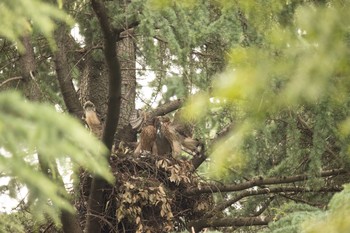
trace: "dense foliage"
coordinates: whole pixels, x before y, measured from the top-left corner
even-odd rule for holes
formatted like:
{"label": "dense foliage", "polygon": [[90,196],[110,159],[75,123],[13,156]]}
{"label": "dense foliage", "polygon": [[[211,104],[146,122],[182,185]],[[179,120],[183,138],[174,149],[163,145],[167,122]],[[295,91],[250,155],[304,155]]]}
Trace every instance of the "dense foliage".
{"label": "dense foliage", "polygon": [[[74,173],[75,180],[82,168],[111,182],[113,178],[108,171],[112,168],[116,181],[106,205],[106,212],[114,214],[115,232],[122,232],[124,227],[141,232],[148,230],[174,231],[192,227],[196,230],[211,227],[221,231],[258,232],[348,232],[349,175],[350,90],[350,26],[350,2],[339,0],[232,1],[220,0],[207,1],[201,0],[182,1],[160,0],[103,1],[110,25],[119,34],[115,37],[118,44],[125,37],[131,38],[135,53],[132,67],[121,68],[137,75],[136,101],[144,103],[146,110],[152,111],[151,106],[161,106],[178,98],[184,99],[184,117],[195,127],[195,136],[205,145],[202,156],[208,157],[195,174],[191,172],[190,155],[188,161],[180,161],[154,158],[128,159],[131,149],[121,148],[123,141],[118,133],[109,166],[105,161],[107,150],[75,120],[54,110],[54,106],[80,119],[79,110],[74,111],[67,99],[67,80],[73,83],[81,105],[94,91],[98,109],[106,114],[102,107],[108,101],[102,97],[103,91],[91,88],[96,83],[102,83],[110,70],[105,61],[106,29],[88,0],[48,3],[38,0],[7,1],[0,2],[0,16],[5,23],[0,31],[0,175],[12,178],[1,189],[16,197],[15,185],[28,188],[29,196],[18,213],[0,215],[0,230],[24,232],[23,224],[30,225],[33,231],[48,223],[38,210],[43,210],[59,227],[65,224],[60,217],[65,210],[73,214],[72,199],[79,213],[87,214],[79,188],[66,191],[56,162]],[[28,53],[28,36],[31,40],[35,69],[26,70],[30,64],[25,62],[25,47]],[[26,101],[6,89],[17,89],[30,100],[38,100],[47,104]],[[59,63],[60,51],[67,55],[65,66]],[[72,38],[69,31],[73,28],[80,31],[79,38]],[[129,59],[127,52],[118,52],[119,60]],[[29,83],[39,90],[35,95],[28,88]],[[63,79],[59,78],[63,66],[68,69]],[[22,210],[29,210],[31,216],[21,216]],[[41,220],[37,227],[33,222],[34,217]],[[154,221],[157,216],[163,219],[159,224]],[[27,71],[31,80],[24,78]]]}

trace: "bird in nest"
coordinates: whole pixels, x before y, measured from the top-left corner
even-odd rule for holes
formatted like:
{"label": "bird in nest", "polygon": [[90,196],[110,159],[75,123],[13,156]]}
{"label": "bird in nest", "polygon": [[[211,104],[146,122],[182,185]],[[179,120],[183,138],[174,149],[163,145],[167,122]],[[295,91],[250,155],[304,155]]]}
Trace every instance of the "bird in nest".
{"label": "bird in nest", "polygon": [[197,153],[199,148],[200,144],[198,140],[192,138],[192,126],[188,123],[181,121],[178,111],[174,118],[174,122],[171,122],[170,118],[166,116],[150,117],[147,113],[141,112],[137,117],[133,117],[130,123],[134,129],[141,130],[139,143],[138,143],[134,153],[136,155],[138,155],[144,151],[147,151],[153,154],[158,155],[171,155],[175,157],[179,157],[183,149],[192,153]]}
{"label": "bird in nest", "polygon": [[151,118],[146,114],[142,114],[144,115],[142,116],[134,122],[131,122],[131,124],[134,129],[138,129],[141,130],[140,135],[140,139],[134,152],[135,155],[138,155],[142,153],[147,151],[153,154],[157,154],[156,144],[155,143],[157,135],[156,123],[156,119],[155,117]]}
{"label": "bird in nest", "polygon": [[171,146],[172,154],[175,157],[179,157],[182,151],[183,150],[187,152],[194,153],[196,154],[199,150],[200,142],[192,137],[192,130],[189,124],[185,122],[181,122],[177,119],[176,114],[172,123],[170,118],[166,116],[161,118],[160,120],[162,124],[161,131],[165,138],[167,139]]}

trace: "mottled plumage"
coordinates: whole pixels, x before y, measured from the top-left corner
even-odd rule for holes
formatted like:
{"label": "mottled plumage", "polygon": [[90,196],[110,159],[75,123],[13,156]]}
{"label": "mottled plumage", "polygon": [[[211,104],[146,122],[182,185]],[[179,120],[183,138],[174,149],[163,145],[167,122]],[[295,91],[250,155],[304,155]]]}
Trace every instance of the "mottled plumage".
{"label": "mottled plumage", "polygon": [[95,105],[90,101],[87,101],[84,105],[85,120],[89,127],[91,131],[96,137],[101,138],[102,134],[102,126],[100,121],[96,113]]}
{"label": "mottled plumage", "polygon": [[149,125],[147,126],[146,126],[142,129],[140,137],[141,150],[144,150],[152,152],[153,144],[155,142],[156,136],[156,130],[154,126],[153,125]]}
{"label": "mottled plumage", "polygon": [[172,155],[175,157],[179,156],[181,153],[181,143],[180,138],[178,133],[172,125],[169,118],[167,117],[162,117],[161,119],[160,117],[161,125],[161,132],[168,141],[170,144],[172,151]]}
{"label": "mottled plumage", "polygon": [[199,146],[199,142],[192,138],[192,125],[187,122],[181,121],[179,116],[175,115],[174,122],[171,122],[170,118],[166,116],[161,117],[150,118],[148,114],[143,113],[139,116],[134,118],[134,119],[131,123],[134,129],[141,128],[140,138],[139,142],[135,150],[135,155],[137,155],[144,151],[148,151],[155,155],[171,155],[177,158],[181,153],[182,147],[191,152],[197,152],[197,147]]}
{"label": "mottled plumage", "polygon": [[151,120],[151,124],[149,124],[145,126],[141,129],[140,138],[140,140],[135,150],[135,155],[137,155],[145,151],[152,152],[150,153],[155,153],[156,149],[155,143],[156,139],[157,131],[154,124],[154,120],[153,123]]}
{"label": "mottled plumage", "polygon": [[199,146],[199,142],[197,140],[192,138],[192,128],[190,124],[188,123],[182,123],[178,120],[176,120],[176,117],[172,123],[168,117],[163,117],[161,121],[162,121],[162,132],[167,140],[168,140],[171,146],[173,154],[173,156],[177,156],[181,154],[182,148],[183,147],[188,150],[192,152],[197,152],[197,147]]}
{"label": "mottled plumage", "polygon": [[156,118],[156,124],[155,122],[157,132],[156,141],[155,143],[156,147],[156,154],[161,156],[170,155],[171,155],[172,149],[171,145],[167,138],[164,135],[162,128],[163,127],[159,117]]}
{"label": "mottled plumage", "polygon": [[146,117],[144,112],[140,110],[137,110],[133,111],[130,117],[130,124],[132,127],[132,129],[137,129],[135,130],[140,131],[144,122],[144,121]]}

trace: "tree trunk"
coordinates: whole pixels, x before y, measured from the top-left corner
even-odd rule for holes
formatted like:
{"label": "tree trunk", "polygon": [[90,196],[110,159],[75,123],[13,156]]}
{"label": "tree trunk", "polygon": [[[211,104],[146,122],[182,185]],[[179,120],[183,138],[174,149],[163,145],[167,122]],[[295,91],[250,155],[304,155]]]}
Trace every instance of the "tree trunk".
{"label": "tree trunk", "polygon": [[[136,84],[135,63],[135,45],[129,33],[117,42],[117,52],[120,62],[122,78],[121,95],[121,103],[119,119],[115,141],[118,146],[120,141],[136,141],[136,133],[131,128],[129,122],[130,116],[135,107]],[[109,83],[106,62],[97,59],[91,54],[90,54],[86,63],[86,66],[83,72],[83,77],[80,88],[81,99],[84,102],[88,100],[92,101],[95,105],[98,113],[100,113],[101,122],[104,122],[107,112],[107,104]],[[89,188],[88,190],[82,190],[85,201],[90,193],[90,188],[95,189],[97,183],[92,183],[92,180],[86,178],[80,182],[84,182],[81,187]],[[109,196],[110,188],[103,188],[99,191],[101,196],[99,198],[104,199],[104,202],[111,201],[105,198]],[[101,232],[109,232],[109,226],[105,225]],[[111,219],[115,218],[115,213],[110,213]],[[105,203],[101,203],[104,207]],[[114,226],[116,223],[112,223]]]}
{"label": "tree trunk", "polygon": [[40,101],[42,98],[41,91],[39,87],[35,77],[36,72],[36,66],[34,52],[33,47],[31,43],[31,38],[29,35],[25,35],[21,40],[24,46],[25,50],[20,56],[19,61],[22,79],[24,81],[20,83],[22,84],[24,94],[29,100],[36,101]]}
{"label": "tree trunk", "polygon": [[[30,36],[26,36],[22,38],[22,42],[25,48],[25,51],[20,57],[21,74],[23,78],[23,89],[26,96],[29,100],[34,101],[41,101],[43,97],[35,76],[35,72],[36,66],[34,52],[33,47],[30,40]],[[62,210],[61,217],[61,221],[63,226],[64,232],[68,233],[81,233],[82,231],[79,224],[77,220],[77,216],[65,210]],[[48,174],[49,168],[42,165],[43,173],[46,174],[51,180],[52,178]],[[38,155],[39,164],[46,164],[42,158]],[[59,184],[63,186],[63,182],[61,179]],[[51,161],[54,163],[56,161]]]}
{"label": "tree trunk", "polygon": [[121,108],[119,121],[117,129],[116,140],[118,144],[121,141],[128,141],[126,142],[136,141],[136,134],[132,129],[129,123],[131,114],[135,109],[136,83],[136,64],[135,45],[132,36],[133,30],[129,29],[121,34],[122,39],[117,43],[117,52],[121,67],[122,80],[121,93],[122,98],[121,101]]}
{"label": "tree trunk", "polygon": [[55,67],[59,84],[64,101],[69,113],[79,119],[81,119],[83,112],[82,106],[79,102],[78,96],[73,84],[68,59],[66,55],[67,53],[67,49],[66,45],[68,42],[68,31],[66,25],[60,25],[55,33],[55,39],[58,47],[54,54]]}
{"label": "tree trunk", "polygon": [[103,124],[107,111],[108,85],[108,76],[106,64],[102,56],[100,50],[96,50],[86,56],[86,60],[80,85],[80,96],[81,102],[83,105],[86,101],[90,101],[94,103],[97,111],[99,115],[101,121]]}

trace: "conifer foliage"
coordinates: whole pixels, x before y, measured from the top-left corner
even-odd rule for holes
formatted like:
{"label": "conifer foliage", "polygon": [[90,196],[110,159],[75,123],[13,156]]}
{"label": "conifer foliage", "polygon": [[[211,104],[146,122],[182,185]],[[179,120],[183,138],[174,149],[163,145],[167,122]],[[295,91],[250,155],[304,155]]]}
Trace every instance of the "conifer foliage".
{"label": "conifer foliage", "polygon": [[[0,212],[0,232],[179,232],[349,232],[349,199],[350,73],[349,53],[350,49],[350,2],[340,0],[284,0],[280,1],[222,0],[159,0],[77,1],[5,0],[0,3],[0,16],[3,22],[0,31],[0,194],[18,198],[22,192],[28,193],[11,212]],[[151,144],[134,153],[146,127],[153,130],[152,138],[144,141]],[[86,123],[92,114],[100,130],[97,138]],[[89,103],[89,115],[84,114],[84,103]],[[135,103],[143,108],[135,110]]]}

